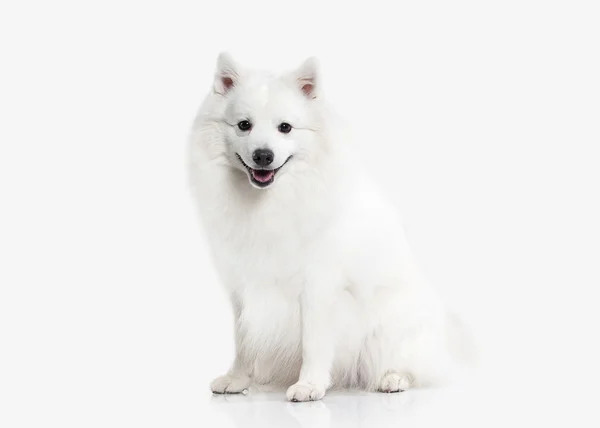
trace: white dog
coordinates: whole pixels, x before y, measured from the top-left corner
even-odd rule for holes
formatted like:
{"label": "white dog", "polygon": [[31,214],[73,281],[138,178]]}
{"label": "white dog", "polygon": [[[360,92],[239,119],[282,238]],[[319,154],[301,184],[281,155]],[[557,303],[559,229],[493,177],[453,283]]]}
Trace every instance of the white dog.
{"label": "white dog", "polygon": [[435,293],[421,277],[415,265],[394,208],[363,171],[324,103],[316,59],[309,59],[297,70],[277,75],[241,67],[227,53],[219,56],[214,83],[196,118],[190,140],[192,183],[218,272],[231,297],[236,327],[236,356],[230,371],[210,385],[214,393],[238,393],[257,383],[288,387],[287,398],[293,401],[320,400],[331,387],[353,387],[372,391],[395,392],[441,379],[448,370],[452,346],[458,330]]}

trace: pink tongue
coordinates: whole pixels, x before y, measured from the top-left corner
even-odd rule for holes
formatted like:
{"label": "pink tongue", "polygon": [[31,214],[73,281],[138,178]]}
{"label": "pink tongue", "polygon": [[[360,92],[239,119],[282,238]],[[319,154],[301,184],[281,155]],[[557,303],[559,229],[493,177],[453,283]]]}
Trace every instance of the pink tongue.
{"label": "pink tongue", "polygon": [[262,183],[267,182],[273,177],[274,173],[273,171],[257,170],[253,170],[252,173],[253,178],[257,181]]}

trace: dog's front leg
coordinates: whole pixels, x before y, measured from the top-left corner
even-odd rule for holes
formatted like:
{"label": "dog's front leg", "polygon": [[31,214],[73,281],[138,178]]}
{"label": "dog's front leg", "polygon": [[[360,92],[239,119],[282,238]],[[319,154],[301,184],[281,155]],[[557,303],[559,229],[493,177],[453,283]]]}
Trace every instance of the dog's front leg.
{"label": "dog's front leg", "polygon": [[235,359],[228,373],[213,380],[211,384],[211,389],[213,393],[222,394],[231,394],[240,393],[249,388],[252,380],[252,374],[251,365],[244,351],[242,344],[242,340],[243,334],[241,330],[241,326],[239,320],[242,308],[242,303],[235,294],[232,297],[232,302],[235,318],[235,348],[236,350]]}
{"label": "dog's front leg", "polygon": [[332,279],[331,277],[325,277],[318,281],[311,281],[302,293],[300,299],[302,322],[302,365],[298,382],[289,388],[286,395],[289,400],[297,402],[318,400],[322,398],[331,383],[330,372],[334,356],[334,349],[333,324],[331,320],[332,309],[335,293],[331,282],[324,281],[325,278]]}
{"label": "dog's front leg", "polygon": [[251,385],[251,376],[246,369],[241,357],[238,353],[232,366],[228,373],[213,380],[211,384],[211,392],[218,394],[234,394],[243,392]]}

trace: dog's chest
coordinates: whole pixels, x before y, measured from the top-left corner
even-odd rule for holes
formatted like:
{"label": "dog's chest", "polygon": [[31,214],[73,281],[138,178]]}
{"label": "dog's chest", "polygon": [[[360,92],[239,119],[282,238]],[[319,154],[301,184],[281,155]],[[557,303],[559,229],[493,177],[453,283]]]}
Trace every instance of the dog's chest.
{"label": "dog's chest", "polygon": [[[307,251],[310,244],[306,242],[293,230],[277,232],[273,229],[273,225],[263,221],[256,221],[251,224],[245,219],[241,219],[233,229],[231,225],[224,225],[212,229],[209,234],[215,262],[218,271],[226,287],[232,291],[243,289],[254,290],[254,294],[261,294],[262,298],[269,299],[269,293],[291,295],[299,293],[304,281],[304,275],[307,258]],[[255,228],[263,231],[250,230]]]}
{"label": "dog's chest", "polygon": [[274,342],[280,344],[289,340],[295,343],[296,339],[294,333],[300,330],[300,308],[298,296],[275,287],[255,286],[248,286],[236,293],[240,296],[241,308],[239,322],[246,335],[253,340]]}
{"label": "dog's chest", "polygon": [[207,230],[220,274],[225,277],[228,287],[260,286],[297,289],[303,281],[302,274],[305,268],[309,253],[325,223],[324,216],[320,215],[316,208],[305,204],[274,198],[267,203],[245,204],[241,201],[234,200],[227,198],[225,203],[218,209],[212,211],[211,217],[207,223]]}

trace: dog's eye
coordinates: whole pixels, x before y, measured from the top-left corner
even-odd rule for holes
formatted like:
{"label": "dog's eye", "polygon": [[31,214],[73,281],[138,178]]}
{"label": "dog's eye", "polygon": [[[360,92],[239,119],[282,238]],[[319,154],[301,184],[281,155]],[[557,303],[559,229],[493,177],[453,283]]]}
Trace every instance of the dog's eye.
{"label": "dog's eye", "polygon": [[240,130],[245,131],[249,131],[252,126],[252,125],[249,121],[245,120],[241,121],[240,121],[237,125]]}
{"label": "dog's eye", "polygon": [[279,132],[284,133],[288,133],[291,131],[292,127],[289,123],[283,122],[278,126],[278,128]]}

